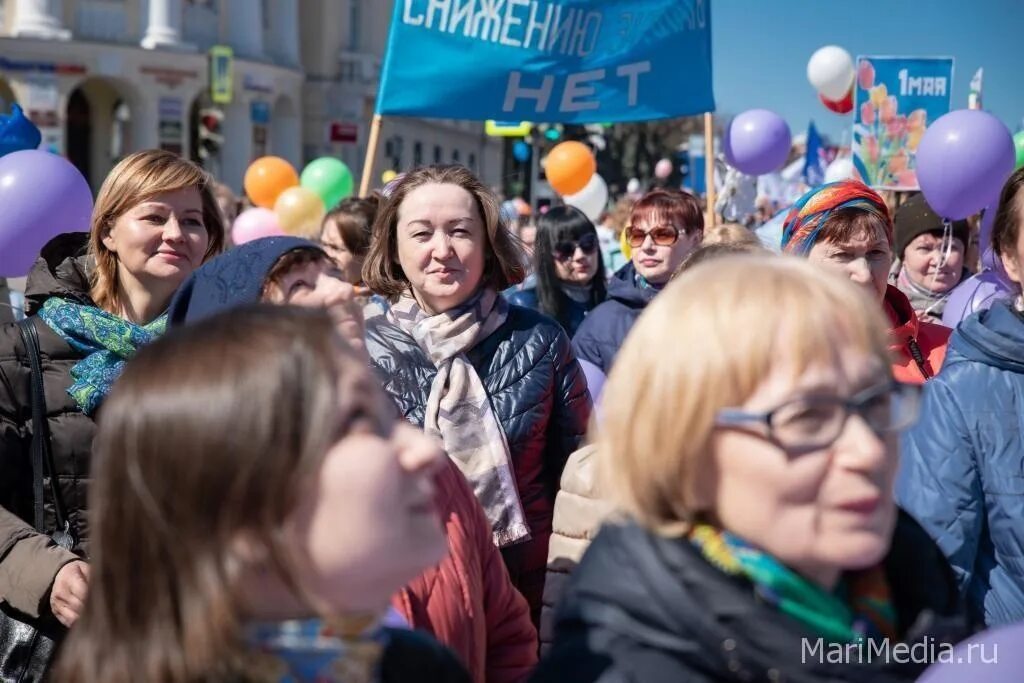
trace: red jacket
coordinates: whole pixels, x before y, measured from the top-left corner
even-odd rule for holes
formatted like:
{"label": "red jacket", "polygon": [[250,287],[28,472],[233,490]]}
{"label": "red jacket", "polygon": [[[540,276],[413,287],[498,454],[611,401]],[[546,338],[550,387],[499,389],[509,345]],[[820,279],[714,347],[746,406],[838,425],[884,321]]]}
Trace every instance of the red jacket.
{"label": "red jacket", "polygon": [[461,472],[450,461],[438,477],[438,505],[445,524],[449,553],[439,565],[428,570],[393,597],[393,605],[409,622],[413,628],[425,630],[456,653],[466,666],[476,683],[515,683],[526,680],[538,662],[538,637],[525,599],[513,586],[499,550],[493,543],[490,525],[481,506]]}
{"label": "red jacket", "polygon": [[908,298],[894,286],[889,284],[884,301],[884,307],[891,324],[890,335],[890,347],[893,357],[893,371],[896,381],[914,384],[921,384],[937,374],[941,367],[945,357],[949,338],[952,330],[941,325],[919,320]]}

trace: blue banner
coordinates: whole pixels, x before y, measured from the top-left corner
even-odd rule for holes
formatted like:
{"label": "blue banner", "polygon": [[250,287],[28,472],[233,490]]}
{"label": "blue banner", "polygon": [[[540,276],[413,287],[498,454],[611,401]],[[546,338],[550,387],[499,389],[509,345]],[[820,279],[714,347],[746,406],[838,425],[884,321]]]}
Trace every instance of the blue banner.
{"label": "blue banner", "polygon": [[916,173],[916,150],[927,126],[950,111],[954,60],[946,57],[918,58],[862,56],[858,58],[854,100],[853,163],[859,178],[874,188],[907,191],[919,189]]}
{"label": "blue banner", "polygon": [[378,114],[459,119],[583,123],[645,120],[695,114],[715,110],[712,86],[710,0],[396,0],[377,102]]}

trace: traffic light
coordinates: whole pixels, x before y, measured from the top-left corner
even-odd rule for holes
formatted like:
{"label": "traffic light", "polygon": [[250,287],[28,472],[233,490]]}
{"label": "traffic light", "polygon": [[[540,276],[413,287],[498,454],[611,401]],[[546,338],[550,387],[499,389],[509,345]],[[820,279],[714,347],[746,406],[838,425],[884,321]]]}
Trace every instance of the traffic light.
{"label": "traffic light", "polygon": [[211,108],[199,110],[199,134],[198,153],[200,158],[204,160],[217,155],[224,141],[222,126],[224,114],[220,109]]}

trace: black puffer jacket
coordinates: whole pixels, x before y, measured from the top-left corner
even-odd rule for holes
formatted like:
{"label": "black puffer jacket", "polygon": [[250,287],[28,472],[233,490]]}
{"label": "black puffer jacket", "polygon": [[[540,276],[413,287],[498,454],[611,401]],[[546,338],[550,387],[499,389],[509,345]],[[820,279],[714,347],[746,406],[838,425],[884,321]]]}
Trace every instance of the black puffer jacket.
{"label": "black puffer jacket", "polygon": [[[756,597],[750,582],[724,573],[708,562],[686,538],[663,538],[632,523],[606,525],[591,545],[572,578],[556,620],[554,645],[531,682],[581,683],[595,681],[611,683],[727,682],[770,683],[914,682],[928,664],[897,653],[887,662],[867,645],[851,652],[846,662],[836,662],[834,651],[798,622]],[[901,512],[885,567],[902,643],[931,645],[936,657],[945,643],[954,644],[975,630],[967,618],[952,572],[940,551],[913,519]]]}
{"label": "black puffer jacket", "polygon": [[[555,321],[533,310],[511,305],[506,324],[466,353],[483,381],[496,415],[507,437],[518,489],[533,541],[507,549],[505,555],[513,581],[526,596],[538,618],[555,495],[566,460],[577,448],[586,430],[592,406],[583,373],[573,354],[568,337]],[[386,391],[392,396],[405,418],[421,427],[424,423],[424,412],[436,368],[415,340],[381,315],[367,320],[367,349]],[[516,574],[533,573],[540,583],[535,586],[524,586]],[[510,563],[511,554],[520,559]]]}
{"label": "black puffer jacket", "polygon": [[[44,323],[35,320],[39,338],[52,454],[64,503],[81,543],[78,551],[83,552],[89,535],[84,513],[92,443],[95,430],[94,420],[82,413],[67,391],[71,384],[70,369],[83,358]],[[33,508],[30,452],[31,438],[31,414],[30,365],[17,324],[0,325],[0,505],[32,524]],[[73,233],[61,236],[48,243],[28,278],[26,294],[30,313],[37,311],[48,298],[55,296],[90,305],[86,259],[87,233]],[[27,579],[3,596],[5,600],[29,613],[48,588],[61,564],[61,555],[28,538],[18,541],[34,548],[32,554],[20,553],[9,538],[0,538],[0,547],[8,550],[0,560],[3,564],[18,563],[19,567],[4,566],[2,576],[21,576]],[[44,487],[47,529],[53,530],[55,526],[49,484]]]}

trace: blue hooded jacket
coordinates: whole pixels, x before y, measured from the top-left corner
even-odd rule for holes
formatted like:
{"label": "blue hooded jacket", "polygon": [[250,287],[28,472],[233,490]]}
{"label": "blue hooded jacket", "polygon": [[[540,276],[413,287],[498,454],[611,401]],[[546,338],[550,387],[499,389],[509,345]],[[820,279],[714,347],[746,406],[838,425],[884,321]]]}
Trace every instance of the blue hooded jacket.
{"label": "blue hooded jacket", "polygon": [[636,269],[631,261],[618,271],[609,283],[607,300],[595,307],[581,323],[572,341],[577,358],[598,367],[606,376],[609,372],[614,358],[636,320],[659,291],[653,287],[643,288],[636,283]]}
{"label": "blue hooded jacket", "polygon": [[903,438],[902,459],[896,488],[897,502],[925,528],[949,559],[969,603],[989,626],[1024,620],[1024,316],[1005,301],[966,319],[953,334],[943,369],[925,386],[920,422]]}

